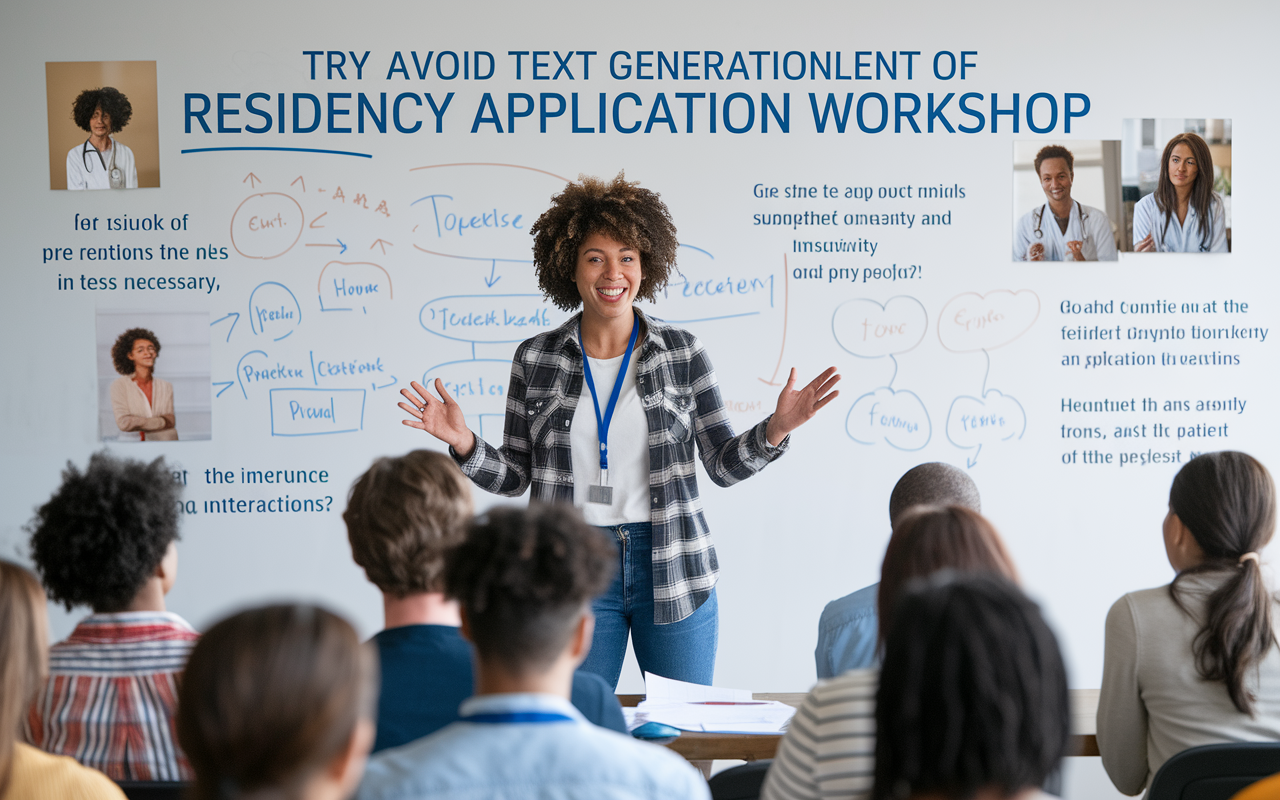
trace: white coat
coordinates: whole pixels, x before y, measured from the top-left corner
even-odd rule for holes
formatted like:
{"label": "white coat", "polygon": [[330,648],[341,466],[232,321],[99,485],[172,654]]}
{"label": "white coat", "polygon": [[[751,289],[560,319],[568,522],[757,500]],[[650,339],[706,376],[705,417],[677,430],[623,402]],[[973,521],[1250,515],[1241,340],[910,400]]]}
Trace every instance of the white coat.
{"label": "white coat", "polygon": [[100,154],[88,140],[74,147],[69,151],[66,165],[68,190],[111,189],[108,172],[114,152],[115,166],[121,170],[125,179],[125,188],[137,188],[138,184],[135,160],[131,149],[112,138],[113,146],[104,154]]}
{"label": "white coat", "polygon": [[1170,213],[1166,224],[1165,213],[1158,208],[1154,194],[1149,194],[1141,198],[1134,207],[1133,229],[1134,247],[1150,233],[1156,246],[1156,252],[1206,252],[1223,253],[1228,252],[1226,236],[1225,207],[1220,196],[1214,191],[1210,204],[1211,218],[1209,239],[1202,242],[1199,226],[1199,218],[1194,206],[1189,206],[1185,220],[1180,224],[1175,213]]}
{"label": "white coat", "polygon": [[1039,243],[1044,246],[1044,261],[1072,261],[1074,257],[1066,244],[1070,241],[1083,241],[1081,251],[1086,261],[1113,261],[1117,259],[1117,252],[1108,217],[1102,210],[1073,201],[1066,233],[1061,231],[1047,202],[1027,213],[1020,219],[1016,228],[1013,246],[1013,257],[1015,261],[1030,261],[1029,250],[1033,244]]}

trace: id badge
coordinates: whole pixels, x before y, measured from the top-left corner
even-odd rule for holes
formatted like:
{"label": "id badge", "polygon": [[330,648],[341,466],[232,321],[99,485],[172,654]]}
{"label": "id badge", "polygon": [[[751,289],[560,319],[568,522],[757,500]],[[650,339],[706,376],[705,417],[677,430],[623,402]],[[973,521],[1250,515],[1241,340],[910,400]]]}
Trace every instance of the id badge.
{"label": "id badge", "polygon": [[587,488],[587,502],[596,504],[607,505],[612,505],[612,487],[605,485],[589,485]]}
{"label": "id badge", "polygon": [[120,189],[126,187],[122,170],[118,168],[112,168],[109,173],[109,184],[111,189]]}

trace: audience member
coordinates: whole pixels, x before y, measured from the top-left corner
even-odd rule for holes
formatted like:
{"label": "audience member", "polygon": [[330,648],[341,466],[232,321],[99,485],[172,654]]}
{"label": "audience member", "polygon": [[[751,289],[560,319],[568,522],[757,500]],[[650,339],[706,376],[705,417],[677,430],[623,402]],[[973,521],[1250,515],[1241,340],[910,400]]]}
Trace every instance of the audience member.
{"label": "audience member", "polygon": [[1097,717],[1097,738],[1103,764],[1116,787],[1127,795],[1139,794],[1167,759],[1184,749],[1205,744],[1280,739],[1280,654],[1276,642],[1275,598],[1264,581],[1259,553],[1273,536],[1276,519],[1275,487],[1265,466],[1244,453],[1225,451],[1201,455],[1186,463],[1173,480],[1163,530],[1166,555],[1177,575],[1170,585],[1128,593],[1113,605],[1107,617],[1103,677]]}
{"label": "audience member", "polygon": [[178,721],[178,736],[196,773],[190,800],[339,800],[350,796],[361,777],[374,736],[373,714],[377,689],[376,654],[346,621],[325,609],[307,605],[275,605],[243,611],[214,625],[194,649],[181,685]]}
{"label": "audience member", "polygon": [[[873,584],[827,604],[820,618],[815,659],[818,679],[830,678],[852,669],[864,669],[876,666],[878,634],[876,607],[879,584]],[[919,464],[903,475],[894,487],[889,500],[890,526],[895,526],[900,515],[917,505],[959,505],[980,513],[980,497],[977,487],[966,472],[948,464],[937,462]]]}
{"label": "audience member", "polygon": [[547,506],[534,503],[527,509],[496,509],[476,520],[466,540],[446,556],[445,583],[447,593],[461,602],[462,633],[475,644],[478,695],[462,704],[460,720],[416,742],[378,754],[371,761],[358,795],[363,800],[500,797],[574,798],[708,798],[708,787],[698,771],[670,750],[589,724],[568,700],[572,676],[591,646],[594,625],[589,603],[610,583],[617,553],[611,543],[569,506]]}
{"label": "audience member", "polygon": [[[354,559],[383,594],[385,629],[373,637],[381,658],[381,691],[374,752],[407,743],[431,733],[458,719],[458,708],[474,691],[471,645],[460,636],[458,604],[443,594],[444,553],[462,539],[472,515],[471,484],[449,456],[419,449],[397,458],[379,458],[353,485],[344,516]],[[591,673],[580,672],[574,674],[572,701],[591,722],[625,732],[625,723],[617,698],[603,679]]]}
{"label": "audience member", "polygon": [[147,464],[94,453],[83,473],[69,463],[60,487],[29,524],[31,555],[50,597],[68,608],[87,604],[94,612],[79,623],[67,639],[51,647],[49,678],[27,715],[27,740],[50,752],[69,756],[118,780],[174,781],[190,779],[189,767],[175,739],[173,720],[178,678],[198,634],[184,619],[166,610],[165,597],[176,581],[179,487],[162,458]]}
{"label": "audience member", "polygon": [[[823,796],[864,797],[871,788],[875,737],[875,696],[880,671],[871,668],[846,671],[832,680],[820,681],[806,698],[791,723],[766,778],[763,795],[766,800],[816,799]],[[996,530],[983,516],[965,507],[916,506],[899,514],[885,554],[877,596],[881,633],[892,628],[896,600],[906,582],[946,569],[970,572],[992,572],[1016,581],[1015,569]]]}
{"label": "audience member", "polygon": [[69,757],[49,755],[16,740],[22,719],[45,677],[48,665],[46,599],[35,576],[16,564],[0,560],[0,800],[62,800],[67,797],[82,800],[124,800],[122,791],[101,773],[83,766]]}
{"label": "audience member", "polygon": [[1047,796],[1038,788],[1057,770],[1069,744],[1070,710],[1066,673],[1058,644],[1036,605],[1009,582],[996,575],[946,573],[912,583],[897,602],[885,642],[880,684],[875,700],[876,743],[873,800],[1027,800]]}

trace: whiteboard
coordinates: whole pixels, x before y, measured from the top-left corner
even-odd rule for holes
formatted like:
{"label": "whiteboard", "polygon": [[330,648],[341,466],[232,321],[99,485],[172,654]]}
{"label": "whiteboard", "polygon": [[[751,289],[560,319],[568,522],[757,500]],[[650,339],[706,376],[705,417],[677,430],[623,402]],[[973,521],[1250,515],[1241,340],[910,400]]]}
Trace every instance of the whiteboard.
{"label": "whiteboard", "polygon": [[[381,627],[380,597],[351,560],[340,516],[350,484],[376,456],[443,446],[401,424],[397,392],[411,380],[445,379],[480,435],[499,445],[510,359],[518,342],[567,318],[540,298],[531,269],[528,228],[567,179],[620,173],[663,194],[680,231],[679,275],[646,311],[690,330],[707,345],[734,426],[742,431],[769,414],[790,366],[807,379],[833,363],[842,371],[841,397],[792,437],[790,453],[744,484],[721,490],[700,474],[700,491],[721,562],[718,684],[794,692],[811,685],[817,620],[824,603],[875,581],[888,534],[887,499],[896,478],[920,461],[942,460],[968,470],[982,490],[984,509],[1007,539],[1027,589],[1043,602],[1063,638],[1075,686],[1099,685],[1104,612],[1121,593],[1170,580],[1159,533],[1171,477],[1190,452],[1234,446],[1276,467],[1275,356],[1269,340],[1195,338],[1197,331],[1271,330],[1277,285],[1263,231],[1280,206],[1253,177],[1278,118],[1252,87],[1274,68],[1260,39],[1278,21],[1271,5],[1230,1],[1214,7],[1224,31],[1176,81],[1146,74],[1193,5],[1176,1],[1154,16],[1113,4],[1079,2],[1067,17],[1028,3],[989,3],[980,16],[949,2],[904,6],[648,3],[641,9],[558,2],[552,14],[509,3],[267,6],[236,1],[194,11],[126,1],[109,6],[6,7],[0,55],[10,112],[2,223],[8,261],[3,323],[7,336],[1,540],[5,556],[25,558],[25,524],[70,460],[81,465],[101,443],[99,318],[140,314],[208,315],[208,372],[206,440],[104,445],[123,455],[163,455],[186,473],[180,576],[168,604],[202,629],[234,608],[268,599],[305,598],[335,606],[369,635]],[[1133,255],[1108,264],[1018,265],[1009,260],[1015,142],[1122,140],[1126,119],[1231,119],[1237,180],[1230,255]],[[161,187],[124,192],[74,193],[49,189],[45,62],[155,60]],[[129,289],[156,277],[190,278],[193,289]],[[124,217],[162,221],[162,230],[104,230]],[[1067,339],[1067,330],[1117,329],[1120,341]],[[1130,402],[1134,410],[1086,412],[1071,403]],[[54,611],[54,636],[65,635],[81,612]],[[928,131],[928,105],[951,93],[944,118]],[[1238,364],[1179,365],[1180,356],[1226,356]],[[1161,305],[1168,313],[1121,313],[1120,304]],[[1077,53],[1087,39],[1091,60],[1055,53],[1048,40]],[[118,278],[117,289],[89,289],[82,278]],[[478,507],[511,502],[476,492]],[[843,134],[834,122],[852,92]],[[1199,400],[1234,404],[1197,412]],[[640,686],[630,667],[620,688]]]}

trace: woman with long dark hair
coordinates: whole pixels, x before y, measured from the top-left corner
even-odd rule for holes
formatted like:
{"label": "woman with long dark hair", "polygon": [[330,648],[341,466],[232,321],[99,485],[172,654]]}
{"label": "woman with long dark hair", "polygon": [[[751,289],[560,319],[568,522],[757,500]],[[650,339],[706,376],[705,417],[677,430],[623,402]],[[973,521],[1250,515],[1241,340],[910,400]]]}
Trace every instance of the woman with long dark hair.
{"label": "woman with long dark hair", "polygon": [[1134,249],[1138,252],[1228,252],[1225,206],[1221,196],[1213,191],[1214,173],[1211,153],[1205,141],[1195,133],[1184,133],[1173,136],[1166,145],[1162,157],[1159,181],[1155,192],[1140,199],[1134,209],[1133,229]]}
{"label": "woman with long dark hair", "polygon": [[1183,750],[1203,744],[1280,739],[1280,649],[1276,648],[1274,597],[1264,581],[1259,553],[1272,537],[1276,520],[1275,486],[1265,466],[1244,453],[1225,451],[1201,455],[1188,462],[1173,479],[1163,531],[1166,554],[1177,575],[1170,585],[1127,594],[1114,604],[1107,617],[1103,680],[1097,718],[1097,738],[1104,766],[1118,790],[1131,795],[1139,793],[1167,759]]}

